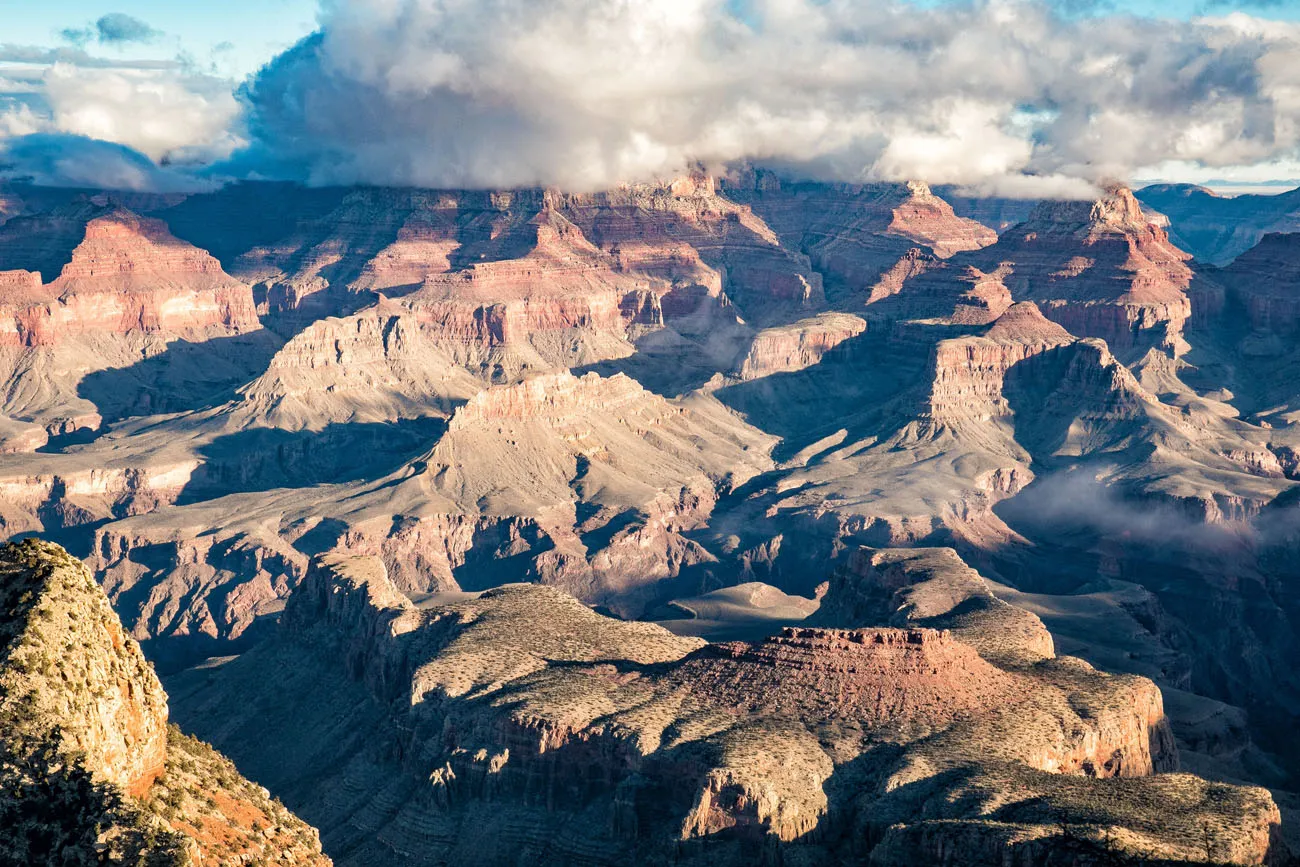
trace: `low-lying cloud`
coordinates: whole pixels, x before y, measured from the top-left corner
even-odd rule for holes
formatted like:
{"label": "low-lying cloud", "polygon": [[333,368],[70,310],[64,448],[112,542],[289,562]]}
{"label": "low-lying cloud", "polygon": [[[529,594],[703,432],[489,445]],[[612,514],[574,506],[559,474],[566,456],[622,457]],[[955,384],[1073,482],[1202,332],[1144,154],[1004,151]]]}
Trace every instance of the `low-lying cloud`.
{"label": "low-lying cloud", "polygon": [[[1053,472],[1040,477],[1016,496],[999,504],[997,511],[1014,529],[1047,539],[1058,539],[1080,533],[1111,541],[1171,551],[1230,552],[1252,547],[1260,541],[1263,521],[1228,521],[1209,524],[1192,503],[1181,509],[1173,499],[1142,495],[1139,490],[1106,484],[1084,470]],[[1268,536],[1273,536],[1287,522],[1278,520],[1268,525]]]}
{"label": "low-lying cloud", "polygon": [[197,177],[193,173],[161,166],[139,152],[126,146],[82,136],[62,133],[35,132],[0,140],[0,174],[26,179],[41,185],[116,190],[145,190],[157,192],[192,192],[212,188],[212,184]]}

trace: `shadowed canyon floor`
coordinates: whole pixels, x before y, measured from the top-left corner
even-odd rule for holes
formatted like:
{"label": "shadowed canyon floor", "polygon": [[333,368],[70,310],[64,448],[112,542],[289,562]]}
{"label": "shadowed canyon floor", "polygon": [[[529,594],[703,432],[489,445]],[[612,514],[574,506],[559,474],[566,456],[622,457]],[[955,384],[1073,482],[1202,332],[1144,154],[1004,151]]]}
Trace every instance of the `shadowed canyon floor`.
{"label": "shadowed canyon floor", "polygon": [[1171,191],[1113,189],[1096,202],[947,201],[925,185],[792,184],[764,171],[573,195],[551,191],[310,190],[284,184],[239,183],[207,194],[157,196],[8,186],[0,232],[0,524],[6,537],[48,536],[85,559],[127,630],[164,674],[175,718],[320,829],[325,851],[341,864],[715,862],[936,864],[1285,863],[1296,843],[1300,756],[1289,733],[1300,721],[1300,520],[1295,336],[1300,313],[1300,235],[1259,233],[1228,259],[1201,243],[1203,213],[1163,204]]}

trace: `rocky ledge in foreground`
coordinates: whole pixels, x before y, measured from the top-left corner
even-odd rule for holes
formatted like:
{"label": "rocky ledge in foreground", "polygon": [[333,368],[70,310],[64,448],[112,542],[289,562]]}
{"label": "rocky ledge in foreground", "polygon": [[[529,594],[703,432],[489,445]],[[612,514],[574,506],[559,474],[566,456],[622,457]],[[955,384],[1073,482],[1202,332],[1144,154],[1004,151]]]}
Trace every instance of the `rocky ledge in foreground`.
{"label": "rocky ledge in foreground", "polygon": [[[340,864],[709,864],[1038,865],[1206,863],[1247,865],[1279,862],[1278,810],[1265,790],[1214,783],[1180,773],[1159,690],[1146,678],[1105,674],[1076,659],[1057,657],[1034,615],[984,652],[965,640],[978,621],[961,616],[971,606],[987,609],[986,622],[1004,618],[973,571],[946,586],[897,595],[897,587],[851,589],[854,575],[843,575],[833,616],[841,628],[791,628],[760,642],[709,645],[650,625],[603,617],[553,587],[514,584],[448,603],[416,606],[391,583],[379,558],[333,554],[317,561],[287,607],[279,635],[232,662],[183,674],[173,685],[179,713],[326,831],[325,846]],[[886,602],[923,607],[931,629]],[[927,580],[906,566],[896,581]]]}
{"label": "rocky ledge in foreground", "polygon": [[168,724],[167,696],[137,644],[126,633],[87,569],[58,546],[30,540],[0,548],[0,864],[47,865],[240,865],[245,864],[328,865],[315,832],[259,787],[243,778],[226,758]]}

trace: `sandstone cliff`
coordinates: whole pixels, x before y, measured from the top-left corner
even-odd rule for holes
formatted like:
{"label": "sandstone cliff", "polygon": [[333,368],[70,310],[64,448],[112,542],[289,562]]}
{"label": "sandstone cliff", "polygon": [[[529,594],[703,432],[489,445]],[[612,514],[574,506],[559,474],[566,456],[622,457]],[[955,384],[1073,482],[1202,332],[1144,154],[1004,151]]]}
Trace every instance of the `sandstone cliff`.
{"label": "sandstone cliff", "polygon": [[[173,237],[161,221],[142,217],[122,208],[85,204],[90,211],[65,220],[77,239],[64,258],[57,250],[49,261],[62,262],[57,277],[44,282],[36,271],[0,271],[0,379],[5,385],[0,411],[17,420],[34,423],[54,436],[100,427],[104,420],[138,413],[166,411],[169,403],[188,404],[208,391],[247,376],[275,338],[262,333],[249,287],[228,276],[213,256]],[[0,263],[9,255],[26,262],[30,257],[3,250],[13,228],[7,224],[0,239]],[[39,225],[31,230],[32,240],[47,240]]]}
{"label": "sandstone cliff", "polygon": [[22,346],[55,344],[70,335],[94,332],[163,331],[183,336],[214,329],[233,334],[259,327],[249,288],[227,276],[212,256],[174,238],[160,221],[141,218],[121,208],[87,222],[83,237],[57,280],[38,290],[30,284],[20,289],[0,280],[0,289],[7,290],[2,300],[8,323],[0,327]]}

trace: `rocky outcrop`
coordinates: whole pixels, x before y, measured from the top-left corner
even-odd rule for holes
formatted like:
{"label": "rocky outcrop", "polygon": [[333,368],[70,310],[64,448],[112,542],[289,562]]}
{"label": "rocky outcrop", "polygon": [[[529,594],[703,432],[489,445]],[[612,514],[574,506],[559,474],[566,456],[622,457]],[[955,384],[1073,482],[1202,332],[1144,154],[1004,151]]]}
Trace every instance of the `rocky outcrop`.
{"label": "rocky outcrop", "polygon": [[841,718],[855,721],[868,728],[900,726],[903,730],[921,723],[941,728],[958,718],[980,713],[1021,688],[1015,678],[984,661],[970,646],[956,641],[949,632],[924,629],[831,629],[789,627],[757,644],[734,643],[718,645],[709,652],[683,663],[680,675],[692,690],[726,706],[742,707],[789,719],[822,720]]}
{"label": "rocky outcrop", "polygon": [[30,540],[0,548],[0,738],[5,756],[0,778],[0,856],[18,863],[66,863],[70,857],[111,864],[183,864],[230,860],[233,864],[268,858],[291,864],[327,865],[314,831],[247,781],[211,749],[168,728],[167,696],[135,641],[128,637],[87,569],[57,546]]}
{"label": "rocky outcrop", "polygon": [[941,258],[987,246],[997,241],[997,234],[975,221],[957,217],[950,206],[923,183],[862,185],[793,183],[782,181],[767,171],[750,169],[725,182],[726,193],[755,209],[790,248],[804,251],[829,282],[834,295],[863,296],[917,246]]}
{"label": "rocky outcrop", "polygon": [[[19,218],[0,230],[0,267],[7,258],[30,264],[26,271],[0,271],[0,412],[16,421],[37,424],[51,438],[100,427],[126,416],[191,408],[209,394],[247,381],[279,339],[261,329],[250,288],[227,275],[213,256],[172,236],[163,223],[102,202],[84,202],[70,214]],[[28,241],[40,247],[45,241],[60,249],[26,251]],[[56,277],[46,273],[57,262]],[[61,238],[69,242],[64,253]]]}
{"label": "rocky outcrop", "polygon": [[87,570],[57,547],[31,542],[5,548],[2,555],[6,653],[0,672],[5,681],[3,714],[23,714],[60,726],[61,748],[81,752],[98,777],[137,797],[146,792],[163,771],[166,751],[166,696],[136,643],[129,639]]}
{"label": "rocky outcrop", "polygon": [[578,228],[553,210],[546,209],[521,228],[518,242],[527,251],[517,258],[472,264],[463,270],[430,276],[409,300],[418,321],[449,357],[490,379],[508,379],[527,369],[566,368],[630,355],[633,350],[629,340],[634,325],[657,327],[665,323],[660,298],[671,288],[661,282],[619,274],[613,261],[592,245]]}
{"label": "rocky outcrop", "polygon": [[[1165,231],[1150,221],[1130,191],[1117,187],[1095,202],[1040,202],[1027,221],[1005,231],[994,245],[955,255],[941,264],[912,270],[891,284],[882,283],[869,299],[871,315],[896,320],[927,320],[942,318],[954,323],[987,324],[1014,302],[1033,301],[1045,316],[1076,336],[1104,338],[1117,352],[1136,358],[1153,346],[1175,354],[1186,350],[1182,334],[1192,315],[1193,272],[1186,262],[1190,257],[1171,244]],[[1221,290],[1207,284],[1195,291],[1221,306]]]}
{"label": "rocky outcrop", "polygon": [[121,517],[97,529],[90,559],[135,636],[213,652],[209,643],[239,639],[259,620],[274,616],[305,573],[309,555],[336,547],[382,557],[401,590],[417,593],[486,588],[521,577],[559,586],[588,602],[635,615],[684,589],[689,596],[703,589],[704,571],[716,558],[687,535],[705,524],[719,498],[770,466],[771,441],[707,396],[671,401],[647,391],[629,377],[561,374],[539,376],[515,385],[486,387],[453,412],[446,430],[430,449],[400,458],[398,468],[378,479],[318,486],[307,496],[292,488],[263,494],[242,494]]}
{"label": "rocky outcrop", "polygon": [[[682,534],[703,524],[721,494],[738,486],[769,465],[766,455],[769,441],[706,398],[680,403],[657,397],[623,374],[607,378],[592,374],[579,378],[567,373],[534,378],[518,385],[484,389],[453,415],[446,434],[420,464],[422,471],[412,479],[426,502],[422,526],[438,520],[431,511],[476,520],[475,541],[461,556],[467,564],[480,544],[514,539],[505,549],[517,554],[532,547],[536,573],[543,581],[563,587],[584,600],[636,612],[657,594],[656,583],[676,579],[684,568],[712,558]],[[483,526],[485,518],[501,529]]]}
{"label": "rocky outcrop", "polygon": [[[516,340],[526,339],[532,329],[555,330],[563,319],[572,327],[610,327],[620,342],[628,325],[659,325],[655,317],[696,312],[695,287],[717,300],[726,294],[757,316],[768,308],[815,306],[820,298],[820,279],[801,256],[789,254],[755,215],[719,195],[711,178],[699,176],[661,185],[631,185],[604,193],[578,196],[543,190],[489,191],[354,191],[325,219],[310,221],[282,241],[250,250],[233,267],[235,274],[258,287],[266,312],[298,319],[343,314],[363,305],[372,291],[402,296],[424,285],[436,301],[431,318],[449,318],[449,337],[484,341],[508,328]],[[483,309],[451,305],[464,291],[482,296]],[[598,357],[610,357],[611,346],[595,347]],[[529,295],[550,298],[527,303]],[[559,230],[546,238],[545,227]]]}
{"label": "rocky outcrop", "polygon": [[799,371],[818,363],[824,355],[846,341],[862,333],[867,328],[865,320],[849,314],[828,313],[782,326],[766,329],[756,334],[738,371],[738,376],[744,380],[756,379],[776,373]]}
{"label": "rocky outcrop", "polygon": [[1035,300],[1046,315],[1077,336],[1100,337],[1118,350],[1155,345],[1175,349],[1192,310],[1188,294],[1193,275],[1186,262],[1190,257],[1170,243],[1166,232],[1148,220],[1130,190],[1118,187],[1096,202],[1046,202],[1039,205],[1028,221],[1003,233],[998,243],[982,253],[991,261],[1010,262],[1013,268],[1005,281],[1017,300]]}
{"label": "rocky outcrop", "polygon": [[1006,375],[1013,367],[1038,354],[1072,342],[1073,338],[1060,326],[1046,319],[1032,302],[1022,302],[1010,308],[980,335],[942,340],[934,347],[934,378],[930,396],[930,415],[938,423],[949,423],[964,419],[986,420],[1011,414],[1003,392]]}
{"label": "rocky outcrop", "polygon": [[434,416],[443,417],[485,385],[472,375],[443,348],[446,337],[424,323],[409,308],[383,300],[375,306],[346,318],[328,318],[315,322],[288,341],[271,360],[264,374],[238,390],[241,399],[229,409],[230,424],[267,426],[285,430],[320,429],[330,424],[367,423]]}
{"label": "rocky outcrop", "polygon": [[956,638],[976,649],[982,657],[997,662],[1033,661],[1055,658],[1053,640],[1038,616],[999,600],[981,574],[966,565],[952,548],[874,550],[864,547],[850,556],[847,565],[834,573],[820,607],[810,622],[843,628],[862,623],[886,622],[895,627],[923,627],[950,630]]}
{"label": "rocky outcrop", "polygon": [[1244,308],[1250,327],[1259,333],[1285,338],[1294,335],[1300,328],[1300,234],[1267,234],[1261,241],[1215,275]]}
{"label": "rocky outcrop", "polygon": [[[188,664],[241,637],[261,618],[276,615],[283,607],[283,601],[304,576],[309,558],[274,531],[260,525],[244,526],[233,520],[231,529],[219,534],[201,532],[203,527],[171,519],[163,512],[112,523],[96,531],[88,561],[100,576],[107,595],[115,601],[130,632],[139,640],[152,640],[154,657],[169,666]],[[162,515],[162,527],[153,515]]]}
{"label": "rocky outcrop", "polygon": [[820,305],[824,297],[821,276],[797,249],[783,246],[777,235],[753,210],[722,195],[714,177],[696,174],[665,184],[626,185],[608,192],[588,195],[548,195],[549,200],[597,246],[618,257],[630,271],[665,276],[676,282],[696,283],[710,288],[714,284],[752,318],[761,320]]}

